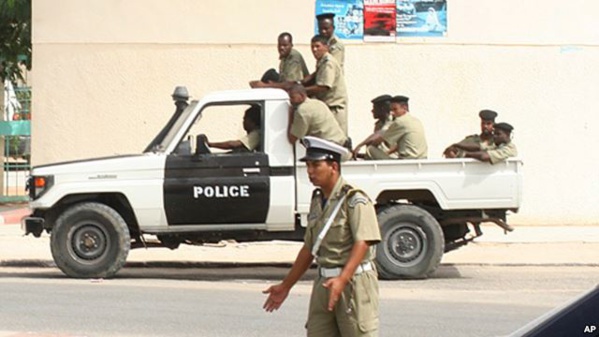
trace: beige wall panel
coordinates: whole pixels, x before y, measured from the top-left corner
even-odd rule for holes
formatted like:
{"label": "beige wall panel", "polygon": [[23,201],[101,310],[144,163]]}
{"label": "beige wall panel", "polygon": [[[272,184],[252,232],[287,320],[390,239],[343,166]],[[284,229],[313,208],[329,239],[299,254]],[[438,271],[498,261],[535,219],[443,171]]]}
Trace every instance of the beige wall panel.
{"label": "beige wall panel", "polygon": [[[313,33],[315,0],[236,0],[218,1],[196,0],[36,0],[34,4],[34,39],[36,43],[218,43],[250,43],[269,44],[279,31],[288,31],[295,35],[298,41],[308,42]],[[449,37],[441,39],[419,39],[411,38],[401,40],[409,43],[423,41],[439,43],[525,44],[599,44],[599,32],[596,28],[596,14],[599,10],[599,2],[591,0],[556,0],[534,1],[510,0],[449,0],[448,5]]]}
{"label": "beige wall panel", "polygon": [[[439,158],[444,147],[466,135],[479,132],[477,112],[485,107],[498,110],[500,121],[508,121],[515,126],[515,141],[525,162],[525,186],[522,213],[510,218],[517,223],[595,223],[599,216],[599,183],[595,172],[599,154],[588,147],[599,143],[599,134],[590,130],[599,120],[595,111],[599,103],[598,89],[599,69],[593,62],[599,58],[599,48],[563,49],[552,47],[416,46],[379,45],[375,48],[364,46],[349,46],[347,60],[347,79],[350,96],[350,133],[356,143],[367,136],[372,121],[369,100],[380,93],[403,94],[410,96],[412,113],[422,119],[427,132],[431,158]],[[39,45],[35,53],[36,71],[33,135],[33,159],[35,164],[97,156],[140,152],[174,111],[170,95],[175,85],[185,84],[197,98],[210,91],[245,88],[249,79],[259,77],[263,70],[276,64],[275,47],[264,47],[113,45]],[[302,45],[300,49],[312,65],[307,47]]]}
{"label": "beige wall panel", "polygon": [[226,43],[240,44],[249,43],[272,43],[280,31],[288,31],[295,35],[299,40],[308,41],[313,34],[311,28],[314,23],[314,2],[309,0],[260,0],[256,1],[240,0],[213,1],[203,0],[46,0],[36,0],[34,4],[34,43],[157,43],[162,44],[195,43],[211,44]]}

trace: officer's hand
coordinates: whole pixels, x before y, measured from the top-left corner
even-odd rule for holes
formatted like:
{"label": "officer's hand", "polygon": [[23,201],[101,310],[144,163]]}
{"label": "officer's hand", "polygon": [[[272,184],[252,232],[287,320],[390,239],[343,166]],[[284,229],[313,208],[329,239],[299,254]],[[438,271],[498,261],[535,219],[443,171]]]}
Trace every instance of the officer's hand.
{"label": "officer's hand", "polygon": [[264,83],[260,81],[256,80],[252,81],[250,81],[249,84],[251,88],[259,88],[264,87]]}
{"label": "officer's hand", "polygon": [[329,278],[323,283],[323,287],[329,289],[329,295],[328,310],[332,312],[334,308],[340,297],[347,282],[343,279],[339,277]]}
{"label": "officer's hand", "polygon": [[453,146],[451,146],[446,149],[445,150],[443,154],[446,158],[456,158],[457,154],[457,148]]}
{"label": "officer's hand", "polygon": [[262,292],[265,294],[269,294],[269,295],[264,304],[263,309],[268,312],[271,312],[279,309],[287,297],[289,293],[290,289],[286,287],[281,284],[276,285],[272,286]]}

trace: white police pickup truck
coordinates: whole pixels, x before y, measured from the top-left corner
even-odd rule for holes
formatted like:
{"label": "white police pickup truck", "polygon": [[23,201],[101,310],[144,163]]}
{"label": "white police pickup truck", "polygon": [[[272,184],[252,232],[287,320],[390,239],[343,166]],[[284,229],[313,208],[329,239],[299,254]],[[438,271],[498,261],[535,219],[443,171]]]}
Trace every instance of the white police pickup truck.
{"label": "white police pickup truck", "polygon": [[[112,277],[124,265],[130,248],[161,246],[175,249],[182,243],[207,243],[230,239],[238,241],[302,240],[313,189],[300,159],[306,150],[300,145],[292,145],[287,141],[288,95],[280,89],[250,89],[212,93],[197,101],[192,101],[185,110],[175,115],[144,153],[53,164],[34,167],[28,182],[32,215],[22,220],[24,232],[39,237],[44,230],[50,233],[51,251],[56,265],[68,276],[80,278]],[[522,184],[521,161],[516,159],[493,165],[469,159],[349,161],[343,164],[342,173],[347,181],[365,191],[375,203],[383,240],[377,247],[376,260],[381,278],[424,278],[431,274],[439,264],[443,253],[464,245],[481,234],[480,223],[492,222],[509,231],[505,214],[520,207]],[[196,136],[209,132],[211,128],[228,128],[241,118],[238,113],[253,105],[261,107],[261,144],[255,152],[215,152]],[[223,114],[230,114],[225,125],[217,125]]]}

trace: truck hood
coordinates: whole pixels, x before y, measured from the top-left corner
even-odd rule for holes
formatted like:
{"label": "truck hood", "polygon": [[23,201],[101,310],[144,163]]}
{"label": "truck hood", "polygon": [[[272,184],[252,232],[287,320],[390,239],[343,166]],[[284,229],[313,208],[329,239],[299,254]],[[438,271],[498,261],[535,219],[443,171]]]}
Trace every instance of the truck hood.
{"label": "truck hood", "polygon": [[91,179],[101,177],[101,175],[109,174],[124,173],[130,171],[148,170],[163,169],[164,165],[165,156],[160,154],[149,153],[128,155],[122,155],[63,162],[56,163],[32,167],[31,175],[59,175],[68,174],[87,175]]}

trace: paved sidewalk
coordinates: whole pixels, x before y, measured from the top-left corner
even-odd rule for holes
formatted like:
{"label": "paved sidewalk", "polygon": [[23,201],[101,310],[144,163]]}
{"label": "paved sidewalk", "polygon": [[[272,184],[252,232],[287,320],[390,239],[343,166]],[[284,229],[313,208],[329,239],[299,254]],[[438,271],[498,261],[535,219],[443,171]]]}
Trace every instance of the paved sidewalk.
{"label": "paved sidewalk", "polygon": [[[497,226],[491,224],[482,226],[483,235],[466,246],[445,254],[442,260],[442,264],[521,265],[588,265],[599,266],[599,226],[515,226],[515,231],[506,234]],[[176,265],[207,263],[238,263],[289,264],[293,262],[302,243],[281,241],[248,243],[224,242],[199,246],[181,245],[176,251],[165,248],[136,249],[131,251],[128,258],[128,263],[143,264],[154,262],[167,262]],[[44,233],[41,238],[35,238],[31,235],[24,237],[19,224],[21,218],[30,213],[24,204],[0,205],[0,265],[9,266],[53,266],[49,243],[49,235]]]}
{"label": "paved sidewalk", "polygon": [[21,218],[30,214],[30,210],[22,204],[9,204],[0,206],[0,225],[9,224],[16,224],[20,223]]}
{"label": "paved sidewalk", "polygon": [[[586,265],[599,266],[599,226],[519,226],[515,231],[505,235],[501,229],[492,225],[482,227],[484,235],[466,246],[443,255],[442,264],[518,265]],[[232,264],[236,263],[281,264],[287,265],[293,262],[302,243],[281,241],[247,243],[224,242],[199,246],[181,245],[176,251],[163,248],[137,249],[131,251],[127,261],[139,265],[149,264],[153,262],[166,262],[181,266],[187,264],[218,263]],[[9,266],[53,266],[49,243],[49,235],[44,233],[41,238],[35,238],[31,235],[24,236],[18,224],[0,226],[0,265]]]}

